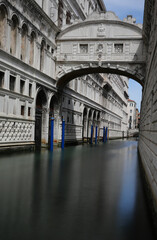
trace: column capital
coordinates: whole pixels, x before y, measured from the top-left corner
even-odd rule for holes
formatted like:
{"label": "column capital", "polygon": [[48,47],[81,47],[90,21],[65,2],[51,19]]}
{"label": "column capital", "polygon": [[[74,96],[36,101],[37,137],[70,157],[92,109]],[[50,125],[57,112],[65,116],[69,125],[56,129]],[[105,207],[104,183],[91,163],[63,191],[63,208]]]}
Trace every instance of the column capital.
{"label": "column capital", "polygon": [[22,34],[22,28],[18,27],[18,33],[21,34]]}
{"label": "column capital", "polygon": [[41,44],[40,43],[36,41],[36,45],[39,50],[41,48]]}
{"label": "column capital", "polygon": [[7,19],[7,24],[10,26],[12,26],[12,20],[8,18]]}

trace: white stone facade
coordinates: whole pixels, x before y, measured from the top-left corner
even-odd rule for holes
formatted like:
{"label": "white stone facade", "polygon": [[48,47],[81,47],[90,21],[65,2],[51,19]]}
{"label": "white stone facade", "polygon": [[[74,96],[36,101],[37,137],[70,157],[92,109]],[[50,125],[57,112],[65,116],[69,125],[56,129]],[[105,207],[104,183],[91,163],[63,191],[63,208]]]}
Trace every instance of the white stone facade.
{"label": "white stone facade", "polygon": [[128,127],[129,131],[131,129],[135,129],[136,127],[136,102],[130,99],[128,99],[127,109],[128,117]]}
{"label": "white stone facade", "polygon": [[[124,94],[127,89],[127,77],[125,80],[121,77],[106,74],[102,75],[98,74],[83,76],[72,81],[62,91],[58,91],[56,87],[56,52],[57,47],[56,42],[56,36],[61,30],[74,23],[86,19],[88,15],[95,11],[106,11],[103,1],[99,0],[85,1],[85,5],[80,1],[32,1],[7,0],[5,1],[0,1],[0,10],[1,14],[0,25],[0,30],[1,34],[0,39],[0,147],[26,145],[34,145],[36,141],[43,146],[47,146],[49,142],[49,135],[50,117],[54,116],[55,119],[54,140],[57,143],[61,141],[61,121],[63,116],[66,121],[66,141],[81,141],[90,137],[90,128],[91,124],[99,126],[99,137],[102,137],[102,128],[105,126],[109,128],[110,137],[122,137],[126,129],[126,98]],[[105,88],[107,81],[112,87],[106,90]],[[69,8],[72,15],[69,15]],[[57,14],[60,14],[60,20]]]}

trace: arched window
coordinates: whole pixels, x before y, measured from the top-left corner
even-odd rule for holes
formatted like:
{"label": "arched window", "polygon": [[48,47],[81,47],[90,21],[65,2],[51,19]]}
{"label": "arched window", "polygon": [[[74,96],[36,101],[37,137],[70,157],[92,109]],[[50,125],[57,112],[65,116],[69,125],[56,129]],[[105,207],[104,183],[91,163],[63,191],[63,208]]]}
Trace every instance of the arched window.
{"label": "arched window", "polygon": [[21,60],[25,61],[26,57],[26,51],[27,51],[26,49],[27,45],[26,47],[27,43],[27,39],[28,29],[25,23],[22,27],[21,40]]}
{"label": "arched window", "polygon": [[7,11],[5,7],[6,6],[1,5],[0,8],[0,48],[5,49],[6,43],[6,37],[7,21]]}
{"label": "arched window", "polygon": [[40,56],[40,70],[43,71],[44,67],[44,60],[45,52],[45,48],[46,44],[44,40],[43,39],[41,43]]}
{"label": "arched window", "polygon": [[32,65],[33,65],[34,61],[34,55],[35,41],[36,36],[34,32],[32,32],[30,38],[30,55],[29,64]]}
{"label": "arched window", "polygon": [[14,55],[16,54],[17,37],[18,20],[18,19],[15,14],[12,18],[11,33],[11,38],[10,49],[10,53]]}

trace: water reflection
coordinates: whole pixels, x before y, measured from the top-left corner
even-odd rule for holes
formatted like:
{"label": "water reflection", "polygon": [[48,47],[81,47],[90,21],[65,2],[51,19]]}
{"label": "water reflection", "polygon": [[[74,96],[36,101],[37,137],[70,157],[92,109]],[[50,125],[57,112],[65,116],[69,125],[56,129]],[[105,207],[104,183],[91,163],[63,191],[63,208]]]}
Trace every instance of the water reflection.
{"label": "water reflection", "polygon": [[123,159],[127,159],[127,161],[124,161],[122,175],[121,184],[121,188],[119,192],[118,208],[117,215],[117,231],[119,235],[119,238],[121,238],[125,231],[129,232],[129,228],[131,229],[130,233],[131,235],[127,238],[131,240],[134,235],[135,234],[131,231],[135,230],[132,228],[133,226],[135,216],[136,206],[137,183],[137,172],[138,168],[137,163],[137,155],[136,150],[132,149],[135,147],[133,143],[131,146],[127,148],[127,151],[123,151],[125,155]]}
{"label": "water reflection", "polygon": [[[103,145],[98,145],[93,147],[87,146],[81,146],[65,148],[62,152],[59,148],[52,153],[48,151],[43,151],[33,154],[19,154],[15,156],[1,158],[0,163],[0,235],[1,239],[34,239],[77,240],[98,239],[118,240],[141,239],[144,233],[150,240],[153,239],[142,188],[139,176],[139,172],[137,158],[137,143],[125,141],[113,141]],[[141,212],[139,206],[142,206]]]}

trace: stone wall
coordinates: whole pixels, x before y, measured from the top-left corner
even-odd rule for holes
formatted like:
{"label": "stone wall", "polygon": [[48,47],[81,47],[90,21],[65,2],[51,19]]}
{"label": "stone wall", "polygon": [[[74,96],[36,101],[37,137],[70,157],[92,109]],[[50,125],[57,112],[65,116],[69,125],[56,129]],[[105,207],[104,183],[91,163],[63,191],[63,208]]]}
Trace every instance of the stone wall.
{"label": "stone wall", "polygon": [[139,150],[141,158],[142,163],[145,171],[147,180],[150,186],[152,193],[154,202],[154,206],[157,213],[157,77],[156,79],[157,73],[157,47],[156,49],[157,43],[157,31],[155,23],[157,19],[156,16],[157,3],[156,1],[146,0],[145,5],[144,25],[143,29],[143,33],[147,50],[146,76],[145,81],[144,89],[143,90],[141,115],[140,126],[140,133]]}

